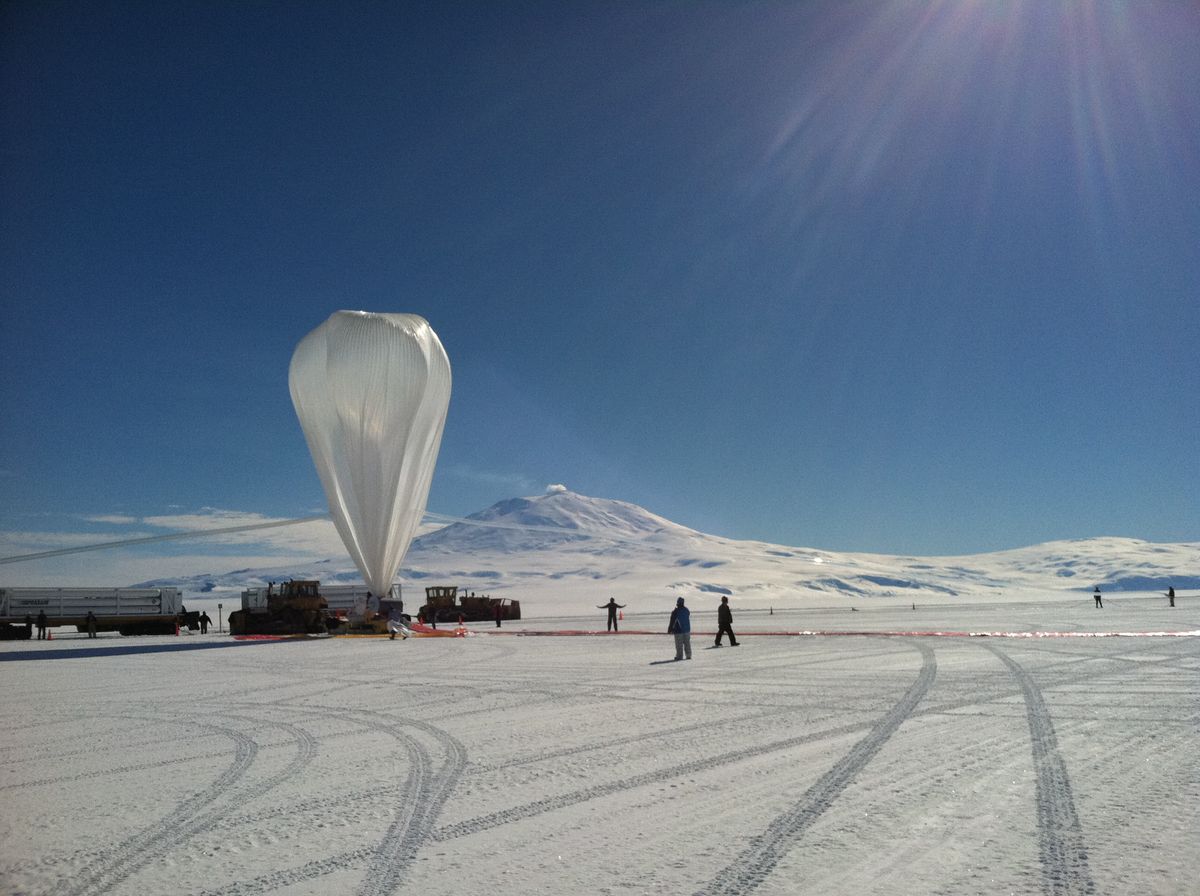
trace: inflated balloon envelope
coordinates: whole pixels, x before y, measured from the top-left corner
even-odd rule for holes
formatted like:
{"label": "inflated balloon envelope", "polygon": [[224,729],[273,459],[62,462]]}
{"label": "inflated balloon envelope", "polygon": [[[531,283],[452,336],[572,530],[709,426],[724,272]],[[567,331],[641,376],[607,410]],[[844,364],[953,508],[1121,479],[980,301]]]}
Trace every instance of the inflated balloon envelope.
{"label": "inflated balloon envelope", "polygon": [[386,595],[423,516],[445,422],[451,390],[450,363],[437,335],[423,318],[411,314],[338,311],[305,337],[295,349],[289,369],[290,392],[337,529],[371,592]]}

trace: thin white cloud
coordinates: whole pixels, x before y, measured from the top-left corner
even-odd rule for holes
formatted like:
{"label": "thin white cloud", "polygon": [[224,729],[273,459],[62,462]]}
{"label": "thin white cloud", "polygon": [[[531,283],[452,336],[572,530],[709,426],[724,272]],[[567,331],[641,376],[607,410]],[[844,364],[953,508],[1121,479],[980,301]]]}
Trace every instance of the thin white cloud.
{"label": "thin white cloud", "polygon": [[448,465],[445,472],[449,475],[459,479],[481,484],[504,491],[507,495],[536,493],[538,486],[536,480],[522,474],[497,472],[488,470],[482,470],[461,464]]}
{"label": "thin white cloud", "polygon": [[12,587],[127,587],[135,583],[165,579],[175,579],[209,575],[217,577],[238,569],[267,569],[286,568],[293,563],[299,568],[312,561],[302,558],[293,558],[272,553],[260,554],[249,552],[216,556],[193,554],[165,557],[137,557],[118,551],[73,555],[3,567],[3,584]]}
{"label": "thin white cloud", "polygon": [[192,530],[207,530],[242,525],[250,525],[283,521],[282,518],[268,517],[260,513],[204,507],[192,513],[182,513],[143,517],[143,523],[167,529]]}
{"label": "thin white cloud", "polygon": [[[230,546],[256,545],[258,550],[270,553],[311,557],[343,556],[346,551],[331,520],[315,520],[297,524],[244,532],[224,532],[196,538],[195,545]],[[276,518],[257,513],[206,507],[197,512],[147,517],[142,521],[148,525],[174,531],[201,533],[211,529],[287,522],[285,518]]]}
{"label": "thin white cloud", "polygon": [[120,525],[135,525],[142,521],[139,518],[126,515],[116,514],[108,514],[106,515],[86,515],[79,517],[83,520],[87,522]]}
{"label": "thin white cloud", "polygon": [[[74,547],[81,547],[105,541],[116,540],[113,535],[98,535],[94,532],[32,531],[9,531],[0,531],[0,557],[6,557]],[[153,534],[149,532],[122,532],[119,537],[132,537],[147,536]]]}
{"label": "thin white cloud", "polygon": [[[165,533],[198,533],[195,538],[173,540],[170,548],[163,547],[163,562],[174,566],[182,552],[191,552],[199,556],[210,555],[224,568],[230,560],[230,547],[277,559],[294,557],[309,560],[345,556],[345,549],[331,521],[318,520],[244,532],[201,533],[215,529],[289,522],[285,519],[243,511],[206,507],[196,512],[135,518],[124,514],[97,514],[74,519],[88,524],[87,532],[71,526],[56,530],[0,530],[0,559],[143,538],[160,537]],[[91,552],[92,558],[115,553],[128,558],[133,548],[125,549],[115,545],[102,551]],[[136,552],[143,556],[148,549],[139,545]],[[96,524],[115,528],[96,530]],[[49,559],[28,562],[49,563]]]}
{"label": "thin white cloud", "polygon": [[[126,585],[133,582],[207,574],[219,575],[240,568],[272,568],[327,559],[348,562],[347,551],[331,520],[323,519],[243,532],[202,533],[227,527],[284,523],[288,520],[245,511],[206,507],[194,511],[137,518],[117,513],[72,517],[73,522],[87,524],[88,531],[67,528],[60,530],[0,530],[0,558],[10,558],[134,539],[159,537],[166,533],[195,532],[198,536],[152,545],[117,546],[83,553],[14,562],[0,567],[0,583],[11,585],[68,587],[76,585]],[[418,529],[417,536],[443,527],[445,522],[425,521]]]}

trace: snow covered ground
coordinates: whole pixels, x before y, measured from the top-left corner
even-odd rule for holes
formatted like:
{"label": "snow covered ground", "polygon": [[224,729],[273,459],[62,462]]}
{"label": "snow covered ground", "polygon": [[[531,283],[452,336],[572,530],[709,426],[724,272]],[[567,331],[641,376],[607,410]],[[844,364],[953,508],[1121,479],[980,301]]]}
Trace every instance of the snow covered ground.
{"label": "snow covered ground", "polygon": [[[709,636],[696,634],[693,660],[675,663],[662,612],[628,613],[622,626],[654,635],[518,637],[517,633],[603,626],[603,613],[540,618],[462,639],[349,639],[238,644],[219,634],[173,638],[68,637],[0,645],[5,729],[0,741],[0,892],[16,894],[530,894],[1198,893],[1195,857],[1200,854],[1200,636],[1200,596],[1182,593],[1173,611],[1161,595],[1109,595],[1102,611],[1083,593],[966,598],[933,604],[888,601],[734,612],[742,646],[713,650]],[[978,631],[1014,633],[1193,632],[1186,637],[944,637],[766,634],[802,630],[849,632]],[[690,600],[697,629],[714,631],[716,594]]]}

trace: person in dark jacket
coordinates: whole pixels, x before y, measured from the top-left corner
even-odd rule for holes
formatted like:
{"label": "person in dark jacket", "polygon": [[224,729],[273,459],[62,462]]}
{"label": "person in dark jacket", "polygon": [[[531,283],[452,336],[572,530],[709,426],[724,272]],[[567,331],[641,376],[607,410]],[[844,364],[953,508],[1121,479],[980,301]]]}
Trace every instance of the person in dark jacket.
{"label": "person in dark jacket", "polygon": [[690,620],[690,612],[684,602],[684,598],[679,597],[676,606],[671,614],[668,627],[668,632],[674,635],[676,652],[675,661],[681,660],[692,658],[690,638],[691,631]]}
{"label": "person in dark jacket", "polygon": [[618,617],[617,613],[618,609],[623,609],[626,605],[621,605],[616,603],[614,598],[610,597],[610,601],[604,605],[598,605],[599,608],[608,610],[607,631],[618,631]]}
{"label": "person in dark jacket", "polygon": [[46,639],[47,633],[47,618],[44,610],[39,610],[36,621],[38,632],[37,639],[42,640]]}
{"label": "person in dark jacket", "polygon": [[1103,608],[1103,605],[1101,592],[1098,586],[1096,586],[1093,593],[1096,608]]}
{"label": "person in dark jacket", "polygon": [[727,596],[722,596],[720,605],[718,609],[718,632],[716,636],[715,647],[722,647],[722,636],[728,633],[730,646],[738,646],[738,642],[732,628],[732,615]]}
{"label": "person in dark jacket", "polygon": [[1167,595],[1169,600],[1169,607],[1175,607],[1175,591],[1173,586],[1169,587]]}
{"label": "person in dark jacket", "polygon": [[97,619],[93,611],[89,610],[85,618],[86,627],[89,639],[93,639],[97,637]]}
{"label": "person in dark jacket", "polygon": [[207,633],[208,628],[211,623],[211,619],[205,610],[200,616],[198,620],[202,635]]}

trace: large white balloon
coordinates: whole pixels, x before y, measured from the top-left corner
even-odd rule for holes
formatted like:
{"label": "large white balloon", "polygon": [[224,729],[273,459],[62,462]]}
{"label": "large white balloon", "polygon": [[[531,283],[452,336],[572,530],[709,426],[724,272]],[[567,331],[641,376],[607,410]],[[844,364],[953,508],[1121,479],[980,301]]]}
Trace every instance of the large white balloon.
{"label": "large white balloon", "polygon": [[338,311],[305,337],[296,348],[290,364],[289,383],[292,399],[339,533],[368,586],[376,594],[387,593],[424,513],[452,390],[449,360],[434,330],[417,315]]}

